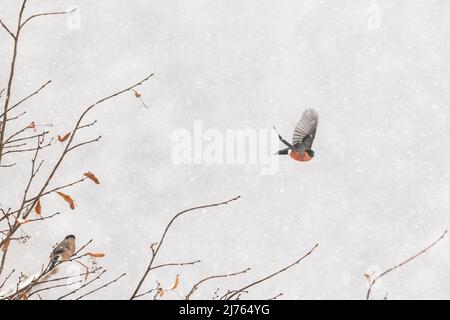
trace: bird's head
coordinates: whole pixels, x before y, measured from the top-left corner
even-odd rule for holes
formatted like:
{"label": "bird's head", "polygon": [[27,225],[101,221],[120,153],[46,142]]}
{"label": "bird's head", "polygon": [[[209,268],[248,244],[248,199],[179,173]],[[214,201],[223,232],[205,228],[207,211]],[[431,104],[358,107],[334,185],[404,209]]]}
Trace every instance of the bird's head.
{"label": "bird's head", "polygon": [[67,240],[71,239],[69,240],[75,240],[75,236],[73,235],[68,235],[64,238]]}
{"label": "bird's head", "polygon": [[308,154],[312,159],[314,156],[314,151],[310,149],[309,149],[305,151],[307,152],[305,153],[309,153]]}

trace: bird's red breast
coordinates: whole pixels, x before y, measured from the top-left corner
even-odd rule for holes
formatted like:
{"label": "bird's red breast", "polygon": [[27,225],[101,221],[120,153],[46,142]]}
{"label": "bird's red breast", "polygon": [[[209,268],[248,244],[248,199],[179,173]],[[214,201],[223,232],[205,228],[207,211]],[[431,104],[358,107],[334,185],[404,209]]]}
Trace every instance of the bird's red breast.
{"label": "bird's red breast", "polygon": [[291,150],[289,154],[289,156],[293,159],[297,161],[301,161],[304,162],[309,161],[313,158],[306,152],[300,153],[296,151],[292,150]]}

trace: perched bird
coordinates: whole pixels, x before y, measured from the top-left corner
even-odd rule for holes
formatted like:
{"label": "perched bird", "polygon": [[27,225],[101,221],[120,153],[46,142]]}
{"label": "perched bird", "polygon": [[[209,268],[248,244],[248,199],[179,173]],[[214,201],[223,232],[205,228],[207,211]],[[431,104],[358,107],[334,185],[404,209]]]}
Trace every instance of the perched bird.
{"label": "perched bird", "polygon": [[56,246],[50,256],[51,262],[50,268],[53,268],[58,260],[67,260],[72,257],[76,249],[75,240],[75,236],[73,235],[69,235],[65,237],[65,239]]}
{"label": "perched bird", "polygon": [[297,124],[295,128],[291,144],[284,139],[278,134],[279,138],[283,144],[287,145],[287,148],[278,151],[276,155],[288,155],[293,159],[297,161],[310,161],[314,156],[314,152],[311,148],[315,138],[318,122],[318,114],[315,110],[311,109],[306,109]]}

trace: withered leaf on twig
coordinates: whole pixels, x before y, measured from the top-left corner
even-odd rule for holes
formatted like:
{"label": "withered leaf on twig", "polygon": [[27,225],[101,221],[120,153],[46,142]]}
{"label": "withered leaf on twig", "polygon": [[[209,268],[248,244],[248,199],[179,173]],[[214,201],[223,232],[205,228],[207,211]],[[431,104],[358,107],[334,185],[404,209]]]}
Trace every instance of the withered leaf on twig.
{"label": "withered leaf on twig", "polygon": [[135,97],[140,98],[141,96],[141,94],[136,91],[137,90],[131,89],[135,96]]}
{"label": "withered leaf on twig", "polygon": [[35,208],[34,208],[37,215],[41,216],[42,210],[40,200],[39,198],[35,206]]}
{"label": "withered leaf on twig", "polygon": [[17,221],[19,224],[25,224],[29,222],[31,220],[27,219],[18,218]]}
{"label": "withered leaf on twig", "polygon": [[178,287],[180,279],[179,273],[178,275],[177,273],[175,281],[173,285],[169,290],[174,290]]}
{"label": "withered leaf on twig", "polygon": [[36,130],[36,124],[33,120],[33,123],[32,121],[28,127],[29,128],[34,130],[35,132]]}
{"label": "withered leaf on twig", "polygon": [[165,291],[161,288],[158,289],[159,293],[159,297],[163,297],[165,292],[163,292]]}
{"label": "withered leaf on twig", "polygon": [[371,275],[367,274],[369,273],[364,273],[364,276],[370,285],[372,283],[372,279]]}
{"label": "withered leaf on twig", "polygon": [[11,241],[12,240],[9,239],[5,240],[5,241],[1,249],[4,253],[5,252],[7,251]]}
{"label": "withered leaf on twig", "polygon": [[58,135],[58,141],[63,142],[64,142],[69,138],[71,133],[70,132],[68,133],[63,136]]}
{"label": "withered leaf on twig", "polygon": [[96,184],[100,184],[100,183],[97,177],[90,171],[89,171],[85,173],[84,172],[84,176],[85,176],[91,180]]}
{"label": "withered leaf on twig", "polygon": [[102,253],[88,252],[87,255],[88,255],[95,258],[101,258],[105,256],[105,255],[106,254]]}
{"label": "withered leaf on twig", "polygon": [[61,192],[57,192],[57,194],[61,196],[69,205],[70,209],[75,209],[75,204],[72,198],[68,195]]}

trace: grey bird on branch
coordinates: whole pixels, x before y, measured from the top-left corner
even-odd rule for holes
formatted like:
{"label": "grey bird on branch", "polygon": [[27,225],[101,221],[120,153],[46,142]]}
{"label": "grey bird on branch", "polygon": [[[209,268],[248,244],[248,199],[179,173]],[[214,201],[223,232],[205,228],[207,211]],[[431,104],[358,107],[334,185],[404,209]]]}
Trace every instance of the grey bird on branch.
{"label": "grey bird on branch", "polygon": [[56,246],[50,256],[51,262],[50,269],[54,268],[55,264],[60,260],[64,261],[70,259],[76,250],[75,237],[74,235],[69,235],[65,237],[65,239]]}

